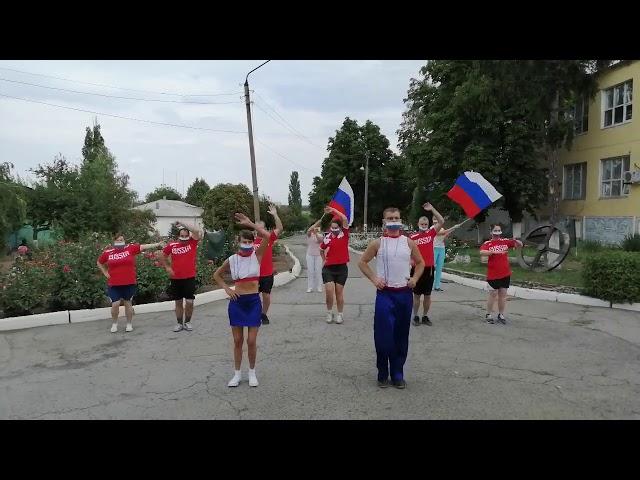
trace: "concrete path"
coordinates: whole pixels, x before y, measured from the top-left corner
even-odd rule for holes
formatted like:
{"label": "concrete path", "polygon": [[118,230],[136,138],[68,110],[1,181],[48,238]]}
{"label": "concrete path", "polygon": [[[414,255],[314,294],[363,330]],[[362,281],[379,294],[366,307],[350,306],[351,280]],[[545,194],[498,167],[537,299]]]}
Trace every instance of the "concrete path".
{"label": "concrete path", "polygon": [[[445,292],[435,292],[431,316],[434,325],[411,328],[409,356],[405,370],[407,390],[377,388],[372,328],[374,289],[351,261],[344,325],[326,325],[323,293],[306,294],[306,276],[273,291],[270,325],[260,328],[257,372],[261,386],[250,389],[246,380],[235,390],[225,386],[232,373],[232,345],[225,300],[197,308],[192,332],[171,333],[174,322],[171,312],[135,316],[133,332],[109,334],[110,320],[0,333],[0,419],[15,419],[640,419],[640,317],[638,313],[517,299],[508,301],[508,326],[488,325],[483,322],[485,297],[481,291],[451,283],[444,284]],[[286,240],[305,266],[304,239],[300,237]]]}

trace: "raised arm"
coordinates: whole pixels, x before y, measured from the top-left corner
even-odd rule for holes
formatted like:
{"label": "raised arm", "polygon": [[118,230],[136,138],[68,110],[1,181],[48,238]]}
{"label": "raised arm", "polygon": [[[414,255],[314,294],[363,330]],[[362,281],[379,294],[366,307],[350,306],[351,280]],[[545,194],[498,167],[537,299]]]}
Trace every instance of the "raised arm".
{"label": "raised arm", "polygon": [[140,250],[143,251],[151,249],[159,248],[163,248],[164,246],[164,242],[156,242],[158,243],[148,244],[141,244],[140,246]]}
{"label": "raised arm", "polygon": [[441,228],[444,227],[444,220],[441,214],[428,202],[424,204],[423,205],[423,209],[426,211],[431,211],[436,220],[438,221]]}
{"label": "raised arm", "polygon": [[377,254],[379,248],[380,240],[376,239],[370,243],[358,262],[358,266],[361,271],[374,285],[377,289],[382,290],[386,285],[385,281],[376,275],[368,264]]}
{"label": "raised arm", "polygon": [[238,299],[238,294],[232,289],[227,285],[222,277],[222,273],[226,272],[230,272],[229,259],[226,259],[223,263],[214,273],[213,277],[215,281],[220,287],[224,289],[228,296],[234,300]]}
{"label": "raised arm", "polygon": [[241,213],[237,213],[234,215],[238,224],[244,227],[255,230],[261,236],[263,240],[260,245],[256,251],[256,255],[260,263],[264,253],[268,247],[270,239],[270,235],[268,231],[252,222],[247,216]]}
{"label": "raised arm", "polygon": [[323,214],[312,226],[308,228],[307,233],[311,233],[314,229],[321,225],[323,219],[325,214]]}
{"label": "raised arm", "polygon": [[343,228],[348,228],[348,221],[347,217],[343,213],[332,207],[327,206],[323,211],[327,214],[333,214],[341,219]]}
{"label": "raised arm", "polygon": [[199,241],[202,237],[202,232],[198,226],[197,225],[184,222],[181,222],[181,225],[185,227],[190,231],[191,235],[194,240]]}
{"label": "raised arm", "polygon": [[274,204],[270,205],[268,209],[268,213],[272,215],[274,218],[276,226],[274,229],[274,233],[278,236],[282,233],[284,228],[281,220],[279,216],[278,215],[276,208]]}

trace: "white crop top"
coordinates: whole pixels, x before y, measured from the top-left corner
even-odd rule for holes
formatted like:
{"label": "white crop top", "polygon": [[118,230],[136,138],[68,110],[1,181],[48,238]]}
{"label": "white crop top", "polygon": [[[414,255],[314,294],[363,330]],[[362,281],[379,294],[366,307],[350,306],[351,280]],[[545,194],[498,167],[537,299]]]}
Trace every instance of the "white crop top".
{"label": "white crop top", "polygon": [[407,287],[407,283],[410,278],[410,270],[411,250],[408,244],[407,236],[401,235],[398,237],[381,237],[380,244],[376,258],[377,262],[376,267],[377,276],[385,281],[387,287],[396,288],[402,288]]}
{"label": "white crop top", "polygon": [[250,256],[245,257],[238,254],[235,254],[229,257],[229,263],[232,279],[235,281],[243,281],[258,280],[260,271],[260,264],[254,251]]}

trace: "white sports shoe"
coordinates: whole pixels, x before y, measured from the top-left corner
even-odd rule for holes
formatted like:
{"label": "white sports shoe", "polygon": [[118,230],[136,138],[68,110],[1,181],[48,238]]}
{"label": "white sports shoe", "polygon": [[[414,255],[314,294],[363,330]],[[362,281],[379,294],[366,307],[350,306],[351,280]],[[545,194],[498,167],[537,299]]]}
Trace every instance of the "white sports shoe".
{"label": "white sports shoe", "polygon": [[179,332],[183,330],[183,324],[179,323],[173,328],[173,332]]}
{"label": "white sports shoe", "polygon": [[112,333],[116,333],[118,329],[117,323],[113,323],[111,328],[110,331]]}
{"label": "white sports shoe", "polygon": [[228,387],[237,387],[239,384],[241,380],[241,375],[239,374],[234,374],[233,378],[228,382]]}
{"label": "white sports shoe", "polygon": [[343,314],[341,313],[337,313],[336,318],[336,323],[338,324],[342,324],[343,322]]}
{"label": "white sports shoe", "polygon": [[307,289],[306,293],[312,293],[313,290],[311,289]]}
{"label": "white sports shoe", "polygon": [[323,291],[323,289],[322,288],[318,288],[317,291],[317,292],[322,293]]}
{"label": "white sports shoe", "polygon": [[130,332],[133,331],[133,328],[131,323],[128,323],[125,330],[126,332]]}
{"label": "white sports shoe", "polygon": [[254,371],[249,371],[249,385],[252,387],[256,387],[259,385],[258,380]]}
{"label": "white sports shoe", "polygon": [[326,322],[330,324],[333,323],[333,312],[327,312],[326,321]]}
{"label": "white sports shoe", "polygon": [[188,331],[192,331],[193,329],[193,328],[190,322],[187,322],[186,324],[185,322],[184,329]]}

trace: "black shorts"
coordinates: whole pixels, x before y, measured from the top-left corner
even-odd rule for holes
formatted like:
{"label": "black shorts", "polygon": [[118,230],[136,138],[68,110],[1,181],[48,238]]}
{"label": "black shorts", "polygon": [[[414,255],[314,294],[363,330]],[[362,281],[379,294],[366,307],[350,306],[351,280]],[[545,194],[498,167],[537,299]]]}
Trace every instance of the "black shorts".
{"label": "black shorts", "polygon": [[508,289],[510,285],[510,276],[509,276],[498,279],[491,280],[487,280],[487,282],[490,286],[492,289],[497,290],[501,288],[503,288]]}
{"label": "black shorts", "polygon": [[348,277],[348,264],[336,264],[338,265],[323,266],[322,271],[322,279],[324,284],[332,282],[344,286]]}
{"label": "black shorts", "polygon": [[270,294],[273,287],[274,279],[274,275],[272,274],[273,275],[263,276],[259,277],[259,293],[263,293]]}
{"label": "black shorts", "polygon": [[191,300],[195,299],[195,294],[196,288],[195,277],[190,278],[182,279],[171,279],[169,288],[167,292],[172,300],[191,299]]}
{"label": "black shorts", "polygon": [[[422,276],[418,280],[414,289],[413,290],[414,295],[423,295],[430,296],[432,291],[434,280],[434,266],[425,267]],[[411,270],[410,275],[413,276],[416,267],[412,267]]]}

